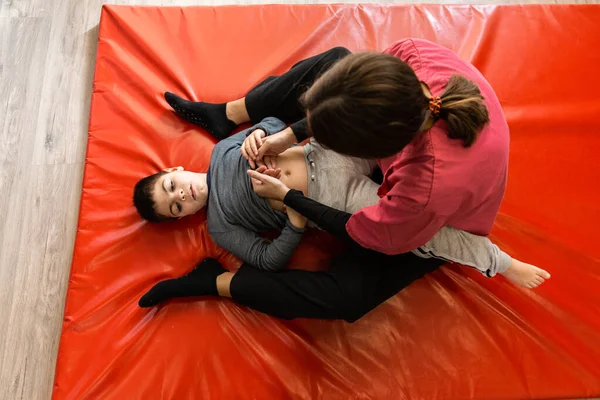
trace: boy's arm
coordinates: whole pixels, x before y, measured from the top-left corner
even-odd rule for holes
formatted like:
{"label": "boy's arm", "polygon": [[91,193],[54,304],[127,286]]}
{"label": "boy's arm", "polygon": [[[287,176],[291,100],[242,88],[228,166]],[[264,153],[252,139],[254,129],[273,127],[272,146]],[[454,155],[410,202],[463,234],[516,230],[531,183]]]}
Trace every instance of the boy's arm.
{"label": "boy's arm", "polygon": [[512,260],[510,256],[501,250],[486,237],[472,234],[462,230],[446,226],[436,233],[433,238],[424,245],[413,251],[415,255],[425,258],[433,257],[457,263],[475,268],[487,276],[492,277],[497,273],[505,272],[510,265]]}
{"label": "boy's arm", "polygon": [[224,248],[254,267],[258,269],[270,271],[275,271],[284,267],[294,252],[297,246],[301,240],[304,229],[296,227],[288,220],[280,235],[274,240],[270,242],[260,236],[256,233],[241,226],[237,225],[231,225],[229,229],[224,230],[221,232],[211,232],[211,236],[218,245]]}
{"label": "boy's arm", "polygon": [[253,132],[258,129],[264,130],[267,136],[274,134],[286,128],[286,124],[280,120],[276,118],[272,117],[267,117],[257,124],[247,129],[241,131],[227,138],[220,141],[216,146],[238,146],[242,144],[246,138],[248,136]]}

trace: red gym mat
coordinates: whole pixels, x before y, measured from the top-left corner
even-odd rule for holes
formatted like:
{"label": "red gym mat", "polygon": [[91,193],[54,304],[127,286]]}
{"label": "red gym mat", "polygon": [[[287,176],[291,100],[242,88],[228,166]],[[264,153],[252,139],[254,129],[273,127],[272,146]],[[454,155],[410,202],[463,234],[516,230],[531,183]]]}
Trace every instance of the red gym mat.
{"label": "red gym mat", "polygon": [[[600,7],[594,6],[280,6],[181,8],[105,6],[102,11],[81,209],[55,378],[54,399],[420,399],[492,399],[600,397],[600,291],[599,208],[600,90],[599,67]],[[264,77],[283,72],[300,59],[340,44],[354,50],[380,50],[405,36],[422,37],[445,45],[476,65],[496,89],[509,122],[512,134],[509,185],[492,238],[512,255],[547,268],[554,277],[535,292],[518,288],[501,278],[487,279],[473,270],[450,265],[421,280],[356,323],[299,320],[281,321],[239,306],[228,300],[173,301],[158,309],[140,310],[136,300],[157,281],[187,273],[201,257],[214,256],[234,269],[240,262],[216,247],[207,234],[204,214],[162,226],[142,223],[131,204],[132,188],[136,180],[161,168],[182,165],[187,169],[205,172],[214,142],[205,132],[177,118],[161,97],[166,89],[189,98],[217,102],[238,98]],[[292,261],[293,267],[326,267],[334,242],[325,235],[312,232]]]}

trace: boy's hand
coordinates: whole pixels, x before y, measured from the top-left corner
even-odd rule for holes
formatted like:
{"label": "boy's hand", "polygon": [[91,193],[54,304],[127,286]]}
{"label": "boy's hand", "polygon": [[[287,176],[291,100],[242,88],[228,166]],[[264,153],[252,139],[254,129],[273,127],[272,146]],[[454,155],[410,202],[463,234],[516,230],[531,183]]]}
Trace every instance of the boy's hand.
{"label": "boy's hand", "polygon": [[259,173],[263,174],[279,179],[281,178],[281,169],[278,169],[270,168],[264,164],[257,169],[255,170]]}
{"label": "boy's hand", "polygon": [[277,162],[278,156],[274,155],[270,156],[269,155],[265,155],[262,159],[257,159],[256,162],[259,166],[261,165],[265,165],[270,169],[276,169],[277,167]]}
{"label": "boy's hand", "polygon": [[242,155],[250,164],[251,168],[255,169],[258,156],[258,149],[263,145],[263,139],[266,135],[265,131],[261,129],[256,129],[245,139],[240,149]]}

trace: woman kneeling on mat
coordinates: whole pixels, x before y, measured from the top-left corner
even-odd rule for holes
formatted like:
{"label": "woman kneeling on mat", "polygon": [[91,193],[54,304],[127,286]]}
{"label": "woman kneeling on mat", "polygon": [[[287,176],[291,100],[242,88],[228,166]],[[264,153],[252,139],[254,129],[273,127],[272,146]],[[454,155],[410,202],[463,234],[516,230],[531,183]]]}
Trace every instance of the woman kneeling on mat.
{"label": "woman kneeling on mat", "polygon": [[[249,121],[257,122],[270,115],[293,125],[280,132],[242,149],[251,163],[261,160],[270,163],[271,157],[284,151],[292,144],[313,136],[321,145],[343,154],[364,158],[376,158],[383,173],[383,182],[378,190],[379,202],[352,214],[330,208],[306,197],[300,191],[288,189],[279,179],[249,170],[257,194],[283,203],[350,245],[350,250],[334,259],[329,272],[288,271],[267,272],[244,265],[235,273],[226,272],[211,259],[201,263],[194,271],[192,284],[203,288],[195,294],[230,296],[237,302],[268,314],[285,318],[299,317],[356,320],[414,281],[443,264],[442,260],[420,258],[409,252],[427,243],[444,225],[480,235],[489,234],[506,188],[509,133],[499,102],[489,84],[474,67],[443,47],[424,40],[406,39],[394,44],[383,53],[350,54],[346,49],[336,48],[298,63],[282,76],[268,78],[248,93],[246,97],[226,104],[193,103],[168,94],[167,101],[181,117],[205,128],[218,137],[226,137],[236,125]],[[503,275],[531,289],[550,277],[547,272],[529,264],[512,264]]]}

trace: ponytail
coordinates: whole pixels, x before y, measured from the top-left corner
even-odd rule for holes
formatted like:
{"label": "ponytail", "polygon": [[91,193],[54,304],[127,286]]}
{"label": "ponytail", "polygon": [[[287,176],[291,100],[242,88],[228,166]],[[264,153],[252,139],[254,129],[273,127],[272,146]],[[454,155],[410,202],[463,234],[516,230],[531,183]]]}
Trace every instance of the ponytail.
{"label": "ponytail", "polygon": [[488,111],[484,103],[484,99],[477,85],[463,76],[459,75],[454,75],[450,79],[441,98],[441,102],[439,110],[439,118],[445,120],[448,125],[448,135],[450,138],[463,140],[464,146],[469,148],[475,141],[478,134],[489,121],[489,116]]}

